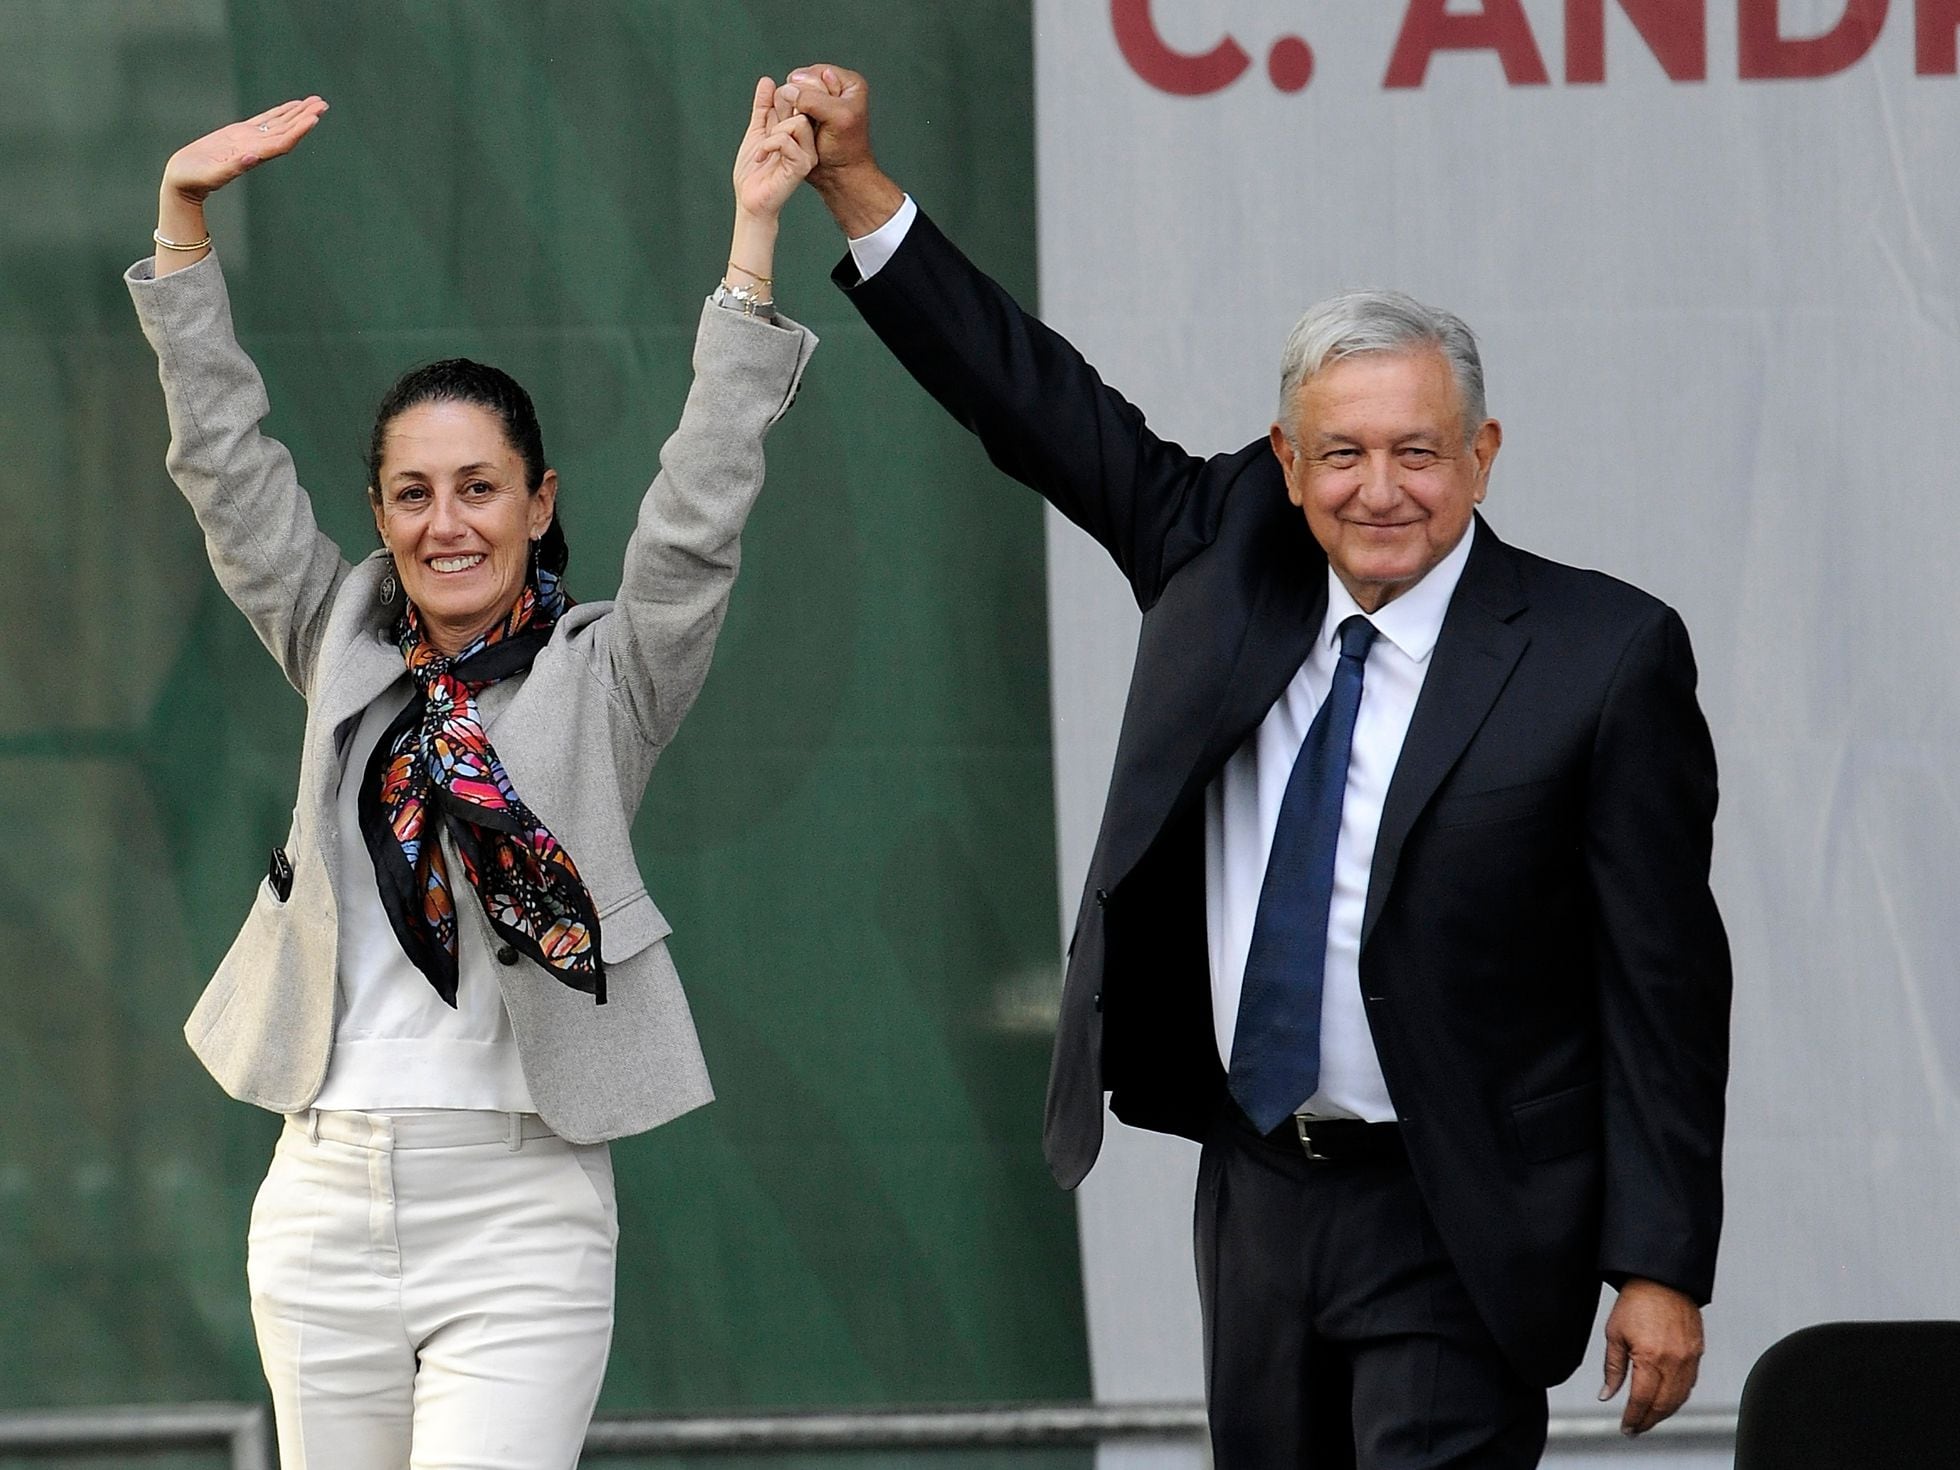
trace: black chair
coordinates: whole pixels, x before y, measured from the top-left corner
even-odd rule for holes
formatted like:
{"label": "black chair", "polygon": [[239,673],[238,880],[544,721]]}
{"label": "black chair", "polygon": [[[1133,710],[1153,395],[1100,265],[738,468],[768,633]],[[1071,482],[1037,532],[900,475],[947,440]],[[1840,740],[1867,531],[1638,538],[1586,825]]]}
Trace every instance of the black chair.
{"label": "black chair", "polygon": [[1739,1404],[1735,1470],[1924,1470],[1960,1466],[1960,1416],[1953,1407],[1960,1380],[1960,1321],[1874,1321],[1825,1323],[1800,1329],[1767,1348],[1747,1376]]}

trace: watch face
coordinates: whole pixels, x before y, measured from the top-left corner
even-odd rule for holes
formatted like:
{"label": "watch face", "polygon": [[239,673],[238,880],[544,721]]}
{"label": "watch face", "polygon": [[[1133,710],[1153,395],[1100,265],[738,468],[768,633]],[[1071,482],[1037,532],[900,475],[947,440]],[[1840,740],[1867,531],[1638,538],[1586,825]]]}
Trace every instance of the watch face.
{"label": "watch face", "polygon": [[760,310],[773,305],[772,301],[764,299],[754,286],[747,284],[732,286],[723,281],[717,287],[711,299],[714,304],[740,310],[745,314],[754,315]]}

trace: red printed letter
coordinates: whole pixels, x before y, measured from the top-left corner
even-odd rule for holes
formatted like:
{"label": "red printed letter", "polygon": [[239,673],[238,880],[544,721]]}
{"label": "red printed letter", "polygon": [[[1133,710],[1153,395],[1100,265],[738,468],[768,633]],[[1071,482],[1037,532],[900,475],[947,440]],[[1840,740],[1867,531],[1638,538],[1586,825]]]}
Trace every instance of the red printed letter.
{"label": "red printed letter", "polygon": [[1439,50],[1496,50],[1501,60],[1509,85],[1548,85],[1550,79],[1519,0],[1485,0],[1480,14],[1452,14],[1447,11],[1448,0],[1411,0],[1383,83],[1386,88],[1413,88],[1423,84],[1430,57]]}
{"label": "red printed letter", "polygon": [[1744,79],[1816,78],[1840,73],[1861,59],[1872,48],[1885,22],[1890,0],[1849,0],[1844,13],[1830,32],[1813,37],[1786,40],[1780,32],[1779,0],[1739,0],[1739,75]]}
{"label": "red printed letter", "polygon": [[[1618,0],[1669,78],[1675,81],[1704,81],[1707,77],[1705,0]],[[1600,83],[1605,81],[1605,0],[1565,0],[1566,76],[1568,83]]]}
{"label": "red printed letter", "polygon": [[1111,16],[1116,42],[1129,65],[1147,84],[1173,95],[1194,96],[1217,92],[1236,80],[1250,66],[1251,56],[1229,36],[1208,52],[1194,56],[1168,47],[1155,27],[1148,0],[1111,0]]}
{"label": "red printed letter", "polygon": [[1956,30],[1960,30],[1960,0],[1918,0],[1916,20],[1916,71],[1922,75],[1955,75],[1956,68]]}

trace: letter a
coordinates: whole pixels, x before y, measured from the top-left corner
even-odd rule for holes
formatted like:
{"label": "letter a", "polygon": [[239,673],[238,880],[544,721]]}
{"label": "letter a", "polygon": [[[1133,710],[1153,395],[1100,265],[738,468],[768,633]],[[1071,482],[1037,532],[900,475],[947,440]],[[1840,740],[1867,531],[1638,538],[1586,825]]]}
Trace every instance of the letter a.
{"label": "letter a", "polygon": [[1431,56],[1441,50],[1495,50],[1502,63],[1507,81],[1512,86],[1549,84],[1549,76],[1519,0],[1485,0],[1479,14],[1451,14],[1446,8],[1449,0],[1411,0],[1383,84],[1387,88],[1410,88],[1422,86]]}

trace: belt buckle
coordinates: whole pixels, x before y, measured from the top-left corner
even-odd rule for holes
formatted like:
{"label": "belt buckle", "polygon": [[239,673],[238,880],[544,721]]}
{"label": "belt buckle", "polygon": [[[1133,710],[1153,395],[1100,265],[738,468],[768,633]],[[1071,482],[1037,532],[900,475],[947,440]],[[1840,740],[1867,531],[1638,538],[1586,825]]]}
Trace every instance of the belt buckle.
{"label": "belt buckle", "polygon": [[1329,1156],[1316,1150],[1308,1125],[1311,1120],[1302,1114],[1294,1114],[1293,1119],[1296,1135],[1308,1161],[1324,1162],[1330,1161]]}

